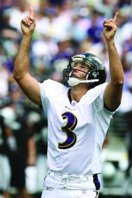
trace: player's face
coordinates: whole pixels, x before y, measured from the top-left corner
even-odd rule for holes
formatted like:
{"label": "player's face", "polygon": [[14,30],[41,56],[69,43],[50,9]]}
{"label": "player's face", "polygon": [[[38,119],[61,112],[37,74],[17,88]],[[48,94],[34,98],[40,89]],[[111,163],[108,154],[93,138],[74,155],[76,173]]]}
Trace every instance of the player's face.
{"label": "player's face", "polygon": [[88,65],[86,65],[86,64],[82,62],[77,62],[79,63],[75,63],[73,70],[72,76],[77,78],[84,79],[85,79],[86,76],[89,70]]}

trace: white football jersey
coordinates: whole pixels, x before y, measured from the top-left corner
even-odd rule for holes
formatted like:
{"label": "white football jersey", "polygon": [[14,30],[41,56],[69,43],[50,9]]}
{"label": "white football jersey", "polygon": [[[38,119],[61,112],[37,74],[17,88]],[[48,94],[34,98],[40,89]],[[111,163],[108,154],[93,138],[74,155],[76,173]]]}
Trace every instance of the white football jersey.
{"label": "white football jersey", "polygon": [[107,83],[102,84],[90,90],[83,96],[79,102],[74,101],[70,101],[68,97],[68,92],[69,88],[62,84],[58,82],[49,79],[40,84],[40,88],[42,104],[44,110],[47,116],[48,120],[48,152],[47,156],[48,162],[48,168],[54,172],[58,172],[65,175],[78,175],[93,174],[101,172],[100,162],[101,152],[106,133],[108,129],[110,121],[112,117],[113,112],[108,111],[104,106],[103,97],[104,90],[107,84]]}

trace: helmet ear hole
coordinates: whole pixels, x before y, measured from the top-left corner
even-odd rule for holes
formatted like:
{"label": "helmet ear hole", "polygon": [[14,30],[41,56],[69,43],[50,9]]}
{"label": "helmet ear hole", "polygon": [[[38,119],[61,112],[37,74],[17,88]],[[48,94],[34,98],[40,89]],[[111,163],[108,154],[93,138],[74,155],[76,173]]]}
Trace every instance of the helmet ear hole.
{"label": "helmet ear hole", "polygon": [[93,79],[98,78],[99,74],[99,71],[93,71],[92,74]]}
{"label": "helmet ear hole", "polygon": [[90,88],[92,88],[96,86],[105,82],[106,80],[106,70],[104,69],[100,70],[92,70],[90,71],[88,76],[88,80],[95,79],[99,79],[99,81],[98,82],[90,83],[89,84]]}
{"label": "helmet ear hole", "polygon": [[88,78],[88,80],[95,79],[99,77],[99,71],[95,70],[91,70],[89,73]]}

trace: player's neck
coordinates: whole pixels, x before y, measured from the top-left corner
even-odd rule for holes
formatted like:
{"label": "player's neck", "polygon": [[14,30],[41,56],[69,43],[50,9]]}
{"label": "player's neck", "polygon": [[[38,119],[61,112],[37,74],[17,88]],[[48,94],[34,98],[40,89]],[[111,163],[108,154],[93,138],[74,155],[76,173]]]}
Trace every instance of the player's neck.
{"label": "player's neck", "polygon": [[79,102],[83,95],[85,95],[88,90],[88,87],[86,86],[82,86],[80,89],[80,86],[74,86],[76,87],[71,87],[69,90],[69,95],[68,93],[70,101],[74,100],[75,101]]}

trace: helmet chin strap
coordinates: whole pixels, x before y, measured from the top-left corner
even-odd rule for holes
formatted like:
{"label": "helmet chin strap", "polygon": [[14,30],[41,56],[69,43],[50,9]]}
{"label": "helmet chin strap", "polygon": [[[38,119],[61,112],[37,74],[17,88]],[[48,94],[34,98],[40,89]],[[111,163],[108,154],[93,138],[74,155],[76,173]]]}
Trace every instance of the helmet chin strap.
{"label": "helmet chin strap", "polygon": [[75,86],[81,83],[90,83],[97,82],[100,80],[98,79],[84,80],[78,79],[74,77],[69,77],[69,78],[68,82],[69,86],[73,87],[71,86]]}

